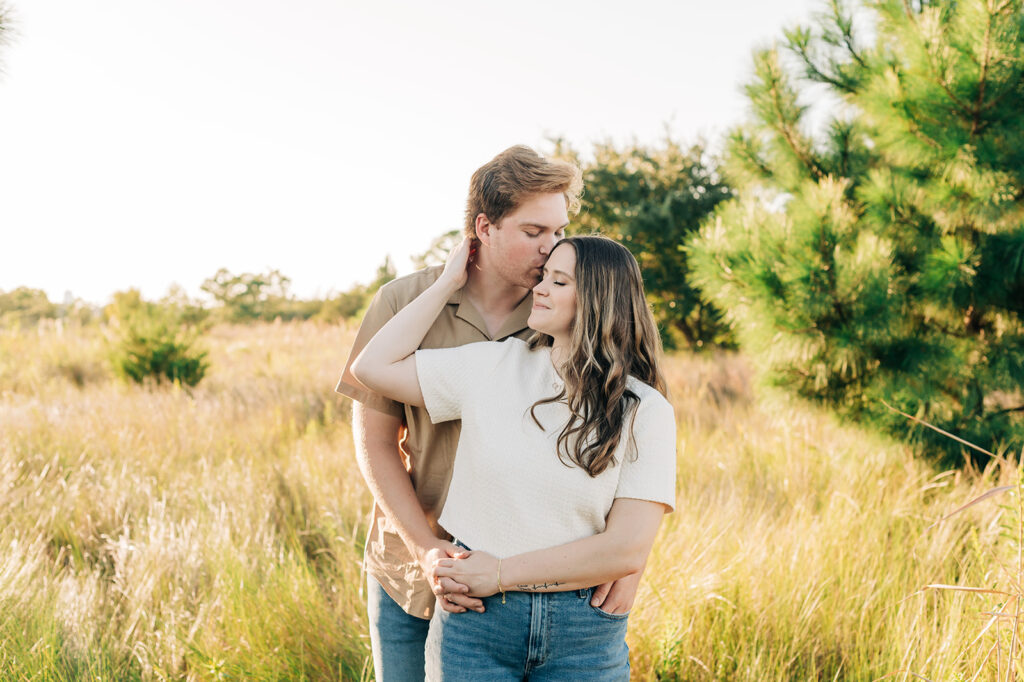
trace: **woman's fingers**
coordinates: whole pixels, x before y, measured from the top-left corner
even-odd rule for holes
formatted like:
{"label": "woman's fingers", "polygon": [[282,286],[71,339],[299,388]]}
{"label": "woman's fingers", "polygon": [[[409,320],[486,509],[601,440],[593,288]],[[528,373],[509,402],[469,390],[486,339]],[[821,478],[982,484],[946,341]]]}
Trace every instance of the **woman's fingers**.
{"label": "woman's fingers", "polygon": [[464,237],[462,241],[449,254],[442,275],[449,277],[460,284],[464,284],[467,277],[467,270],[472,242],[472,238]]}
{"label": "woman's fingers", "polygon": [[445,566],[438,564],[433,568],[433,575],[436,576],[436,580],[440,580],[442,578],[450,578],[456,575],[457,571],[453,566]]}

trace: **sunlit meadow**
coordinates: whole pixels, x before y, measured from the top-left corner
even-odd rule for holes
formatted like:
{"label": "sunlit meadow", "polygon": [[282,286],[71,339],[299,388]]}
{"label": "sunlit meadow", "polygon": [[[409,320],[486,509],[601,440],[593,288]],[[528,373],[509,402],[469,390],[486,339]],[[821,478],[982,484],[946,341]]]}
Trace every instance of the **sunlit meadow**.
{"label": "sunlit meadow", "polygon": [[[0,680],[282,680],[371,679],[360,561],[370,499],[354,461],[348,402],[332,390],[354,334],[352,328],[304,323],[216,327],[205,338],[212,368],[196,389],[128,385],[113,378],[106,360],[109,342],[102,328],[49,325],[0,332]],[[899,445],[836,421],[826,413],[757,389],[742,358],[677,356],[666,363],[679,425],[678,510],[666,519],[630,621],[629,641],[636,680],[871,680],[876,678],[950,680],[991,679],[1008,664],[1012,622],[984,615],[1015,600],[1004,595],[923,588],[939,584],[1003,589],[1018,579],[1018,502],[1012,490],[934,526],[934,521],[992,487],[1015,483],[1018,471],[1007,464],[980,471],[940,471]]]}

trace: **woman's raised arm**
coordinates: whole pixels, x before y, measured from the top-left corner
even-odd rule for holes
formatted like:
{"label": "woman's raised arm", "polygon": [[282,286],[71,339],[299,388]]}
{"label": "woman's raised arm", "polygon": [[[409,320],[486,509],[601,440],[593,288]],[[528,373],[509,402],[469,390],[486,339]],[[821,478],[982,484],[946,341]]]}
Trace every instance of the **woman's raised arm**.
{"label": "woman's raised arm", "polygon": [[350,370],[357,380],[370,389],[395,401],[411,405],[423,406],[424,402],[417,375],[414,353],[451,295],[466,283],[471,240],[467,238],[450,253],[441,277],[409,304],[400,310],[375,334],[352,364]]}

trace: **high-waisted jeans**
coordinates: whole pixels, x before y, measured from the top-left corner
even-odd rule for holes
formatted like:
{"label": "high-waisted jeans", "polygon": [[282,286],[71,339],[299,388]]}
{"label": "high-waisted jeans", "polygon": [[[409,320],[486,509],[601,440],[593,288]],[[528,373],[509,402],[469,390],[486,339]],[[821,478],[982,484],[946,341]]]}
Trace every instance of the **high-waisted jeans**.
{"label": "high-waisted jeans", "polygon": [[431,622],[426,649],[427,679],[433,681],[473,680],[590,681],[629,682],[628,648],[625,640],[628,614],[609,614],[590,605],[592,588],[562,592],[538,593],[507,592],[505,605],[500,594],[483,599],[485,612],[447,613],[438,607]]}

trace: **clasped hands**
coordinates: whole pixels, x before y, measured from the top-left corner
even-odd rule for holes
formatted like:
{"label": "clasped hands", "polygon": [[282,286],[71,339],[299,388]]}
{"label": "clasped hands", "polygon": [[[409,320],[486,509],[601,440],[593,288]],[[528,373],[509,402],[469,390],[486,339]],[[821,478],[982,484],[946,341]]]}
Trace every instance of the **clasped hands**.
{"label": "clasped hands", "polygon": [[497,558],[485,552],[466,550],[449,542],[442,542],[420,555],[419,564],[435,595],[441,608],[452,613],[461,613],[471,609],[481,613],[485,610],[480,598],[495,594],[498,590],[497,581]]}
{"label": "clasped hands", "polygon": [[[449,542],[440,541],[437,545],[419,555],[419,563],[441,608],[452,613],[462,613],[470,609],[481,613],[485,610],[481,598],[491,596],[499,591],[498,579],[498,558],[483,551],[470,551]],[[590,604],[612,614],[626,613],[631,609],[639,584],[641,573],[635,573],[615,581],[596,586]],[[511,586],[502,584],[501,589]]]}

